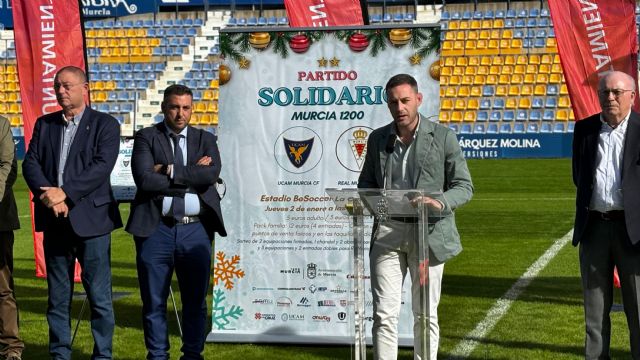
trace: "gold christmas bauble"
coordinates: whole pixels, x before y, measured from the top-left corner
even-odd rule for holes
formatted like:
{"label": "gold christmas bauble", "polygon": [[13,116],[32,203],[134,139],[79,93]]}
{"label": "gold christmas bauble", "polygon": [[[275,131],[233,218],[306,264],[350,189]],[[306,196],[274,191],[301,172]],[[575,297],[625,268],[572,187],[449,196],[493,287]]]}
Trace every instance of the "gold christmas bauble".
{"label": "gold christmas bauble", "polygon": [[256,49],[261,50],[265,48],[269,45],[270,41],[270,34],[265,32],[259,32],[255,33],[251,33],[249,36],[249,42],[252,47]]}
{"label": "gold christmas bauble", "polygon": [[401,46],[406,44],[410,41],[412,34],[411,36],[411,31],[408,29],[392,29],[389,33],[389,37],[392,44],[396,46]]}
{"label": "gold christmas bauble", "polygon": [[226,65],[222,63],[219,67],[219,84],[222,85],[226,84],[230,79],[231,77],[231,72],[230,68]]}
{"label": "gold christmas bauble", "polygon": [[436,60],[436,61],[432,63],[429,69],[429,73],[431,77],[435,80],[439,81],[440,80],[441,70],[440,60]]}

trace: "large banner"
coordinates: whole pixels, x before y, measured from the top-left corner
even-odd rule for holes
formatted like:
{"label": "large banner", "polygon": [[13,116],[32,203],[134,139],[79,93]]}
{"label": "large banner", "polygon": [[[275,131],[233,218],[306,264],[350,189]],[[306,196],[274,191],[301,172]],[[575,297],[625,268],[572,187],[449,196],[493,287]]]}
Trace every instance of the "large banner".
{"label": "large banner", "polygon": [[[22,113],[24,125],[24,139],[28,149],[36,119],[42,115],[56,111],[60,109],[53,86],[54,77],[57,71],[64,66],[71,65],[85,69],[84,34],[82,30],[78,0],[54,1],[49,0],[13,0],[14,35],[18,62],[18,70],[22,103]],[[36,275],[40,277],[46,277],[46,270],[42,245],[42,234],[34,232],[34,241],[36,264]],[[80,266],[76,266],[77,273]]]}
{"label": "large banner", "polygon": [[[548,0],[558,45],[558,49],[574,113],[578,121],[601,111],[598,99],[597,90],[600,73],[611,70],[623,71],[637,79],[637,56],[638,50],[635,20],[635,0]],[[634,106],[635,111],[640,111],[640,101],[636,95]]]}
{"label": "large banner", "polygon": [[[424,96],[421,113],[435,120],[439,107],[439,83],[430,76],[430,68],[439,62],[436,54],[439,34],[431,28],[405,29],[375,29],[364,31],[298,31],[294,33],[221,33],[221,47],[228,61],[221,66],[219,145],[222,157],[222,175],[228,192],[221,203],[229,237],[216,239],[215,246],[212,330],[208,340],[227,342],[326,343],[348,343],[351,327],[348,314],[351,310],[350,235],[348,222],[327,220],[340,217],[326,195],[324,188],[355,188],[366,154],[366,142],[371,131],[392,121],[387,108],[384,87],[390,76],[407,72],[415,77]],[[413,340],[409,289],[407,280],[400,329],[401,344],[411,345]],[[371,295],[367,279],[366,301],[368,334],[372,323]]]}
{"label": "large banner", "polygon": [[532,134],[458,134],[458,140],[459,144],[464,154],[465,158],[483,159],[494,158],[550,158],[571,157],[572,153],[572,133],[559,133],[539,134],[536,133]]}
{"label": "large banner", "polygon": [[337,26],[360,25],[364,25],[360,0],[284,0],[285,5],[289,21],[290,27],[320,27]]}

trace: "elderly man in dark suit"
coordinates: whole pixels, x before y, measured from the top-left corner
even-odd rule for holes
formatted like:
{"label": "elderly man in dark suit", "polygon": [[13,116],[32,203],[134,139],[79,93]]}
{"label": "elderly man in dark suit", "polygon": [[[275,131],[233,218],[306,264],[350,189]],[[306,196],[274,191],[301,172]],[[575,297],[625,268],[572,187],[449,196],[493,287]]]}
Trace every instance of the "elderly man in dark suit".
{"label": "elderly man in dark suit", "polygon": [[640,359],[640,318],[639,309],[640,287],[640,115],[631,109],[636,93],[635,79],[623,72],[611,71],[600,78],[598,93],[602,112],[576,123],[573,142],[573,179],[577,188],[576,213],[573,240],[574,245],[580,244],[579,255],[583,289],[586,330],[585,345],[585,358],[590,359],[609,359],[609,352],[611,326],[609,314],[613,299],[613,268],[617,267],[620,278],[624,308],[629,328],[632,359]]}
{"label": "elderly man in dark suit", "polygon": [[136,134],[132,158],[132,171],[137,188],[126,230],[134,235],[137,253],[137,264],[143,308],[143,323],[146,345],[148,352],[147,359],[168,359],[169,346],[166,310],[169,287],[174,269],[177,275],[182,301],[183,335],[182,360],[203,359],[202,354],[206,333],[207,306],[205,301],[210,277],[212,242],[215,232],[226,236],[220,208],[220,198],[215,188],[220,172],[221,164],[215,136],[209,132],[189,126],[193,102],[192,90],[182,85],[171,85],[165,91],[161,107],[164,115],[164,121],[152,127],[143,129]]}
{"label": "elderly man in dark suit", "polygon": [[44,233],[44,250],[49,295],[47,313],[49,328],[49,350],[52,359],[71,359],[70,309],[73,289],[75,259],[82,265],[82,280],[91,306],[91,325],[94,343],[92,359],[112,359],[112,340],[115,323],[112,304],[111,270],[110,259],[111,231],[122,226],[117,204],[112,193],[109,178],[118,156],[120,140],[120,129],[117,120],[110,115],[95,111],[85,105],[85,100],[88,96],[89,87],[85,73],[77,67],[69,66],[59,70],[54,79],[55,94],[62,110],[41,117],[37,120],[23,165],[23,175],[33,195],[35,223],[35,229]]}
{"label": "elderly man in dark suit", "polygon": [[0,117],[0,241],[0,357],[7,360],[20,360],[25,343],[19,338],[18,311],[14,293],[13,268],[13,257],[14,231],[20,227],[15,199],[12,188],[17,178],[17,159],[15,155],[15,147],[9,123],[6,118]]}

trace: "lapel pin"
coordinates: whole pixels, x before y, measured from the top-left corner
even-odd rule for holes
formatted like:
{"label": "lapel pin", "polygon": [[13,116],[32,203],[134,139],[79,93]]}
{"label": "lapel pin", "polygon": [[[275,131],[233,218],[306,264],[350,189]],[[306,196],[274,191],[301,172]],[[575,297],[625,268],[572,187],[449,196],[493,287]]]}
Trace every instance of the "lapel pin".
{"label": "lapel pin", "polygon": [[86,130],[88,131],[90,128],[87,124]]}

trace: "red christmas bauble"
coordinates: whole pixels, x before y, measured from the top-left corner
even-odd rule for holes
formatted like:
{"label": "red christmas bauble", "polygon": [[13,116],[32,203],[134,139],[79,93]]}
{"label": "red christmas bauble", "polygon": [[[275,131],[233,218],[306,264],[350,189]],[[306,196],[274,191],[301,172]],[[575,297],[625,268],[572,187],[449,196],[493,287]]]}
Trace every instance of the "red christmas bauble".
{"label": "red christmas bauble", "polygon": [[369,43],[369,41],[365,35],[361,33],[356,33],[352,35],[351,35],[349,39],[349,46],[352,51],[356,52],[360,52],[364,50],[368,47]]}
{"label": "red christmas bauble", "polygon": [[304,53],[308,50],[310,46],[310,42],[308,37],[302,34],[298,34],[294,36],[290,40],[289,44],[290,48],[296,53]]}

